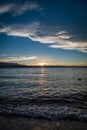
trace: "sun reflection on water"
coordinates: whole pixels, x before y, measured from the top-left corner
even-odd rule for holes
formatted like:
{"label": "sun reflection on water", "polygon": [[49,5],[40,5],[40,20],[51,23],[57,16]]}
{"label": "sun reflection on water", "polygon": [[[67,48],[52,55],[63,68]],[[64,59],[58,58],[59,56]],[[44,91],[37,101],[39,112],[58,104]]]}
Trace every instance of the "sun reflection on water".
{"label": "sun reflection on water", "polygon": [[40,69],[40,75],[38,81],[38,82],[40,85],[39,89],[39,93],[41,96],[45,94],[47,91],[48,90],[46,86],[47,84],[46,69],[47,68],[43,67],[41,68]]}

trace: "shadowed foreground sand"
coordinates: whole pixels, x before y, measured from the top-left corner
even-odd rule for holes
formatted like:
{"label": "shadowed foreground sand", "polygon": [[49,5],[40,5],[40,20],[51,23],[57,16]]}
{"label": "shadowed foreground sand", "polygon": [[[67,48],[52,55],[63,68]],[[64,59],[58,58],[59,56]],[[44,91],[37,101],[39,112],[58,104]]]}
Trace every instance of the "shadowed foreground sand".
{"label": "shadowed foreground sand", "polygon": [[43,119],[26,118],[20,117],[10,117],[0,116],[0,130],[87,130],[87,126],[86,122],[70,121],[69,120],[65,121],[64,120],[58,121],[51,121]]}

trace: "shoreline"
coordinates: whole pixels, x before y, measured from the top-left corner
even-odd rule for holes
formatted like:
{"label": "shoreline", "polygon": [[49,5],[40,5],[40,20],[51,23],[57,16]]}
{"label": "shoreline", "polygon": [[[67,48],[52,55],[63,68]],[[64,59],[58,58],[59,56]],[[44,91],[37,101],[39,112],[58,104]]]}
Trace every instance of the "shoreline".
{"label": "shoreline", "polygon": [[13,116],[8,116],[0,115],[0,130],[87,130],[87,124],[86,122],[82,122],[73,120],[50,120],[38,118],[21,117]]}

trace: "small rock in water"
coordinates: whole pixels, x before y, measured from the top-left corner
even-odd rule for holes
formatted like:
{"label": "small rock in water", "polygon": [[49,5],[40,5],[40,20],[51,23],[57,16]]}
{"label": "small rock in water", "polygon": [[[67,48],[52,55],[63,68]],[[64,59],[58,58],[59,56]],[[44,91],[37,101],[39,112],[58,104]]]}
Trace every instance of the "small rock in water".
{"label": "small rock in water", "polygon": [[80,78],[78,78],[78,80],[83,80]]}

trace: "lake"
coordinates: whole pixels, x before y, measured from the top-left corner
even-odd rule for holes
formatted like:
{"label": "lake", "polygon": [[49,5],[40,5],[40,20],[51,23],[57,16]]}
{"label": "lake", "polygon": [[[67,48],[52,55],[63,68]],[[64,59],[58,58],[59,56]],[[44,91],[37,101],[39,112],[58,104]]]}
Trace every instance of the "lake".
{"label": "lake", "polygon": [[14,115],[18,116],[37,117],[51,119],[67,119],[82,120],[86,120],[87,122],[87,67],[26,67],[28,68],[25,67],[21,68],[0,68],[0,113],[3,114]]}

